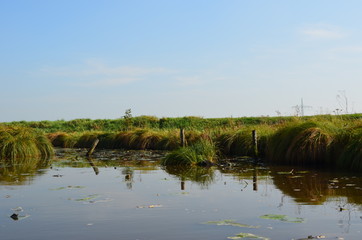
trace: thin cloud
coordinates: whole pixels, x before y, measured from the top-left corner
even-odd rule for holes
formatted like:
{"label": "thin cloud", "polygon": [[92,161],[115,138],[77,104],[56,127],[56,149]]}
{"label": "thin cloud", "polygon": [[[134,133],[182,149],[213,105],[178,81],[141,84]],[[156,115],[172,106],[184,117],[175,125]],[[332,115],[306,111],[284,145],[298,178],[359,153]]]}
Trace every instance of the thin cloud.
{"label": "thin cloud", "polygon": [[200,76],[185,76],[183,77],[177,77],[176,80],[178,84],[178,85],[183,86],[189,86],[202,85],[204,81],[202,79]]}
{"label": "thin cloud", "polygon": [[358,54],[362,53],[362,46],[347,46],[345,47],[341,47],[332,49],[331,52],[338,53],[353,53]]}
{"label": "thin cloud", "polygon": [[142,79],[140,78],[116,78],[112,79],[105,79],[93,81],[88,82],[84,83],[80,83],[77,85],[80,85],[92,87],[97,87],[114,86],[121,85],[133,82],[139,81]]}
{"label": "thin cloud", "polygon": [[319,25],[310,26],[303,29],[300,32],[303,36],[310,40],[323,40],[338,39],[343,38],[347,35],[337,27],[328,25],[323,25],[317,24]]}
{"label": "thin cloud", "polygon": [[156,67],[156,68],[132,66],[110,66],[100,61],[94,60],[88,60],[84,62],[86,63],[77,66],[59,67],[45,67],[41,70],[42,74],[48,77],[60,77],[71,80],[71,85],[79,85],[92,87],[107,86],[113,86],[127,84],[133,82],[145,80],[149,78],[162,75],[166,75],[175,72],[166,68]]}

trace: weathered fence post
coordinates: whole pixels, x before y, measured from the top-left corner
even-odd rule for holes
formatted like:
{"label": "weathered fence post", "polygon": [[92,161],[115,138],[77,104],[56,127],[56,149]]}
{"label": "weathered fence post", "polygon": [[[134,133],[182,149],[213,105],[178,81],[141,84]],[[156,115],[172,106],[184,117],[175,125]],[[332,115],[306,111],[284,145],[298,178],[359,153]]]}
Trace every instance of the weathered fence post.
{"label": "weathered fence post", "polygon": [[100,139],[96,138],[93,143],[91,147],[88,151],[86,155],[88,157],[90,157],[94,151],[96,147],[99,142],[99,140]]}
{"label": "weathered fence post", "polygon": [[183,128],[180,128],[180,141],[181,147],[185,147],[186,144],[185,131]]}
{"label": "weathered fence post", "polygon": [[252,130],[252,137],[253,153],[253,157],[256,158],[258,157],[258,147],[257,138],[257,134],[256,130]]}

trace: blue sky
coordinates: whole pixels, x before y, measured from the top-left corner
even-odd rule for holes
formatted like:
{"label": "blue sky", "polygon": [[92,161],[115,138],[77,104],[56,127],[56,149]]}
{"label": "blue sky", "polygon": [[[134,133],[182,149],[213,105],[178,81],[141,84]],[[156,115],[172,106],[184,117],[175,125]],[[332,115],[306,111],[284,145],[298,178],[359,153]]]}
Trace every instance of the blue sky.
{"label": "blue sky", "polygon": [[351,113],[362,112],[362,14],[362,1],[310,0],[299,1],[239,0],[101,0],[55,0],[0,0],[0,122],[87,118],[98,119],[112,119],[122,117],[126,109],[131,108],[133,116],[146,115],[161,117],[196,116],[207,117],[224,117],[292,115],[296,114],[295,106],[303,99],[306,106],[305,114],[334,114],[334,110],[338,108]]}

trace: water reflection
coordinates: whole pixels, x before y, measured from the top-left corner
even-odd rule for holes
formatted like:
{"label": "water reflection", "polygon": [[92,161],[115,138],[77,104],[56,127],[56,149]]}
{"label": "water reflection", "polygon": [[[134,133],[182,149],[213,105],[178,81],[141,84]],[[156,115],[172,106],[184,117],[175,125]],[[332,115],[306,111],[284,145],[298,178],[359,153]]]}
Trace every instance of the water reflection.
{"label": "water reflection", "polygon": [[48,168],[50,163],[48,160],[34,159],[27,159],[21,161],[17,163],[9,163],[4,160],[0,160],[0,185],[20,185],[31,184],[34,179],[38,176],[44,174],[46,168]]}
{"label": "water reflection", "polygon": [[134,176],[134,169],[128,166],[127,167],[123,167],[122,172],[123,176],[124,174],[124,180],[125,178],[126,185],[128,189],[132,190],[132,186],[134,185],[132,185],[134,182],[133,178]]}
{"label": "water reflection", "polygon": [[271,175],[273,178],[273,182],[277,188],[281,190],[285,194],[293,198],[297,203],[318,205],[324,203],[329,199],[345,197],[347,203],[362,204],[362,178],[354,176],[350,174],[339,174],[328,172],[324,172],[312,170],[313,171],[296,170],[282,171],[280,167],[272,167]]}
{"label": "water reflection", "polygon": [[200,188],[206,189],[211,184],[215,181],[215,172],[216,168],[214,167],[210,167],[186,166],[182,167],[178,166],[177,167],[173,166],[165,166],[164,165],[163,170],[169,174],[175,176],[180,180],[181,184],[181,190],[185,190],[186,188],[185,182],[187,181],[191,181],[196,183],[202,187]]}

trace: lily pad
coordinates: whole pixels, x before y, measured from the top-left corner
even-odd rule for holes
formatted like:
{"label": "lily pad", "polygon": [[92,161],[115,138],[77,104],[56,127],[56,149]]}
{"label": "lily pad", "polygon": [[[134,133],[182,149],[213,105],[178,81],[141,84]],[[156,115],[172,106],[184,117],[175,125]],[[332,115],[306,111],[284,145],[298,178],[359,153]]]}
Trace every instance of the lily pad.
{"label": "lily pad", "polygon": [[228,239],[240,239],[244,238],[253,239],[258,239],[269,240],[269,238],[267,238],[259,236],[249,233],[241,233],[237,234],[238,235],[232,237],[228,237]]}
{"label": "lily pad", "polygon": [[75,201],[79,201],[84,202],[92,200],[98,197],[100,195],[96,194],[91,194],[93,195],[90,195],[84,198],[76,199],[75,200]]}
{"label": "lily pad", "polygon": [[52,189],[49,190],[55,190],[55,191],[67,189],[81,189],[86,187],[83,186],[69,186],[65,187],[61,187]]}
{"label": "lily pad", "polygon": [[137,206],[137,208],[159,208],[164,207],[162,205],[158,204],[155,204],[151,205],[147,205],[149,206],[143,205]]}
{"label": "lily pad", "polygon": [[304,223],[306,219],[297,217],[296,218],[290,217],[286,215],[269,214],[265,214],[267,215],[263,215],[259,217],[263,219],[277,220],[285,222],[294,223]]}
{"label": "lily pad", "polygon": [[234,221],[236,220],[223,220],[221,221],[210,221],[203,223],[206,224],[212,225],[225,226],[231,226],[247,228],[260,228],[260,226],[255,226],[244,224],[238,223]]}

